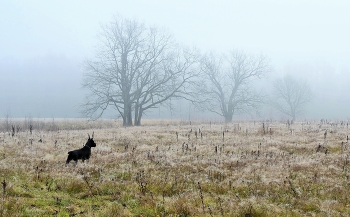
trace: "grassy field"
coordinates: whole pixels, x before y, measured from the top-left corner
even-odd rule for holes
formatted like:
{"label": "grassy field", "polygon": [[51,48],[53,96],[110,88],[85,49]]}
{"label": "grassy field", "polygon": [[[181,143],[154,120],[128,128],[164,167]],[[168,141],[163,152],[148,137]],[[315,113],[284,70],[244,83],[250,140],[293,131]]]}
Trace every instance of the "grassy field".
{"label": "grassy field", "polygon": [[[280,122],[236,122],[231,124],[202,122],[166,121],[144,121],[144,126],[123,128],[120,122],[106,121],[89,122],[78,120],[12,121],[15,126],[14,136],[8,122],[3,121],[0,130],[0,180],[2,184],[1,193],[0,216],[346,216],[350,216],[349,146],[347,140],[349,130],[347,125],[342,123],[298,122],[290,125]],[[89,162],[65,165],[68,151],[81,148],[93,132],[97,147],[92,148],[92,155]],[[29,124],[34,127],[30,134]]]}

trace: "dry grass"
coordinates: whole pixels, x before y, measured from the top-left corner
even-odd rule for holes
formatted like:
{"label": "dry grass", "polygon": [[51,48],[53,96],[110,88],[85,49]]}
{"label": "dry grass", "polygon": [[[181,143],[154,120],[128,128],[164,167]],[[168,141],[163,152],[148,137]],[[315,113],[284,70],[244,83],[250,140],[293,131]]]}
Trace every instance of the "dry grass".
{"label": "dry grass", "polygon": [[[40,125],[34,125],[33,135],[20,120],[17,125],[22,124],[21,130],[12,137],[10,132],[1,132],[0,137],[0,179],[2,183],[1,205],[0,216],[198,216],[350,216],[349,181],[349,149],[347,141],[348,129],[346,125],[321,124],[317,122],[309,123],[296,123],[288,127],[285,123],[267,122],[263,131],[262,122],[243,122],[230,124],[197,122],[188,123],[177,121],[144,121],[144,126],[124,128],[118,122],[106,121],[93,122],[58,120]],[[68,150],[79,148],[86,143],[88,133],[94,131],[97,147],[92,149],[92,155],[89,162],[65,165]],[[327,129],[326,139],[324,134]]]}

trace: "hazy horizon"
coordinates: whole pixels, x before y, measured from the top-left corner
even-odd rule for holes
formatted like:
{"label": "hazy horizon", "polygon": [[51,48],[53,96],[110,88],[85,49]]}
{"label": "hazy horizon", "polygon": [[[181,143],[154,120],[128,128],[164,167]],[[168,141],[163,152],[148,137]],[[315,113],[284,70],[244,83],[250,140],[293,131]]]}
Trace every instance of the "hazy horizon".
{"label": "hazy horizon", "polygon": [[[263,54],[269,57],[274,71],[260,84],[268,93],[274,79],[288,73],[307,80],[315,96],[305,112],[299,119],[345,119],[349,117],[347,109],[350,105],[350,60],[350,32],[347,28],[350,23],[350,15],[348,11],[350,2],[338,0],[334,1],[301,1],[253,0],[191,1],[136,1],[101,1],[97,2],[85,1],[19,1],[4,1],[0,9],[0,27],[2,31],[0,35],[0,72],[2,80],[0,87],[0,118],[8,115],[13,118],[20,117],[47,118],[68,118],[81,117],[79,110],[85,95],[81,85],[84,71],[83,62],[94,55],[100,25],[110,22],[116,14],[143,22],[147,25],[168,29],[179,43],[188,46],[195,46],[203,52],[213,51],[218,52],[227,52],[236,49],[255,54]],[[165,107],[147,112],[145,118],[190,117],[200,117],[200,112],[196,112],[188,102],[171,114]],[[266,107],[262,112],[262,117],[279,119],[285,116]],[[110,112],[104,117],[112,117],[118,115]]]}

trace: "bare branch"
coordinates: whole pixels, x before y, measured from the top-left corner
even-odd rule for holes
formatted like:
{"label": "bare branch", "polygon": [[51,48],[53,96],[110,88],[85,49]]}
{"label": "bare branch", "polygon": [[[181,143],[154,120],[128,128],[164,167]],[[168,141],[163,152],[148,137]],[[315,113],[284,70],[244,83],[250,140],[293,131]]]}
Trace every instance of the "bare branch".
{"label": "bare branch", "polygon": [[145,110],[157,107],[171,98],[185,96],[186,92],[186,86],[194,76],[194,65],[196,61],[196,57],[195,52],[182,49],[174,42],[171,35],[164,30],[155,28],[147,28],[145,25],[134,20],[128,20],[117,17],[114,21],[101,27],[100,39],[100,43],[94,59],[85,62],[86,72],[84,75],[83,87],[89,90],[90,94],[83,105],[84,109],[82,113],[90,118],[94,116],[100,117],[107,107],[111,106],[115,108],[123,119],[124,126],[132,125],[132,112],[134,112],[135,125],[139,125],[143,114]]}
{"label": "bare branch", "polygon": [[195,91],[197,101],[194,103],[199,107],[220,115],[224,117],[226,122],[230,122],[234,114],[247,113],[258,108],[263,102],[262,98],[263,96],[254,91],[251,84],[254,79],[260,79],[271,70],[267,58],[263,56],[252,56],[240,51],[233,51],[228,55],[216,55],[212,54],[204,56],[201,61],[201,73],[203,74],[203,78],[196,87],[198,91]]}
{"label": "bare branch", "polygon": [[303,113],[303,109],[307,103],[308,103],[312,100],[313,96],[312,92],[307,82],[303,80],[298,80],[290,75],[286,75],[281,79],[277,79],[274,83],[274,99],[272,100],[272,104],[276,109],[285,114],[289,116],[294,120],[295,120],[297,116]]}

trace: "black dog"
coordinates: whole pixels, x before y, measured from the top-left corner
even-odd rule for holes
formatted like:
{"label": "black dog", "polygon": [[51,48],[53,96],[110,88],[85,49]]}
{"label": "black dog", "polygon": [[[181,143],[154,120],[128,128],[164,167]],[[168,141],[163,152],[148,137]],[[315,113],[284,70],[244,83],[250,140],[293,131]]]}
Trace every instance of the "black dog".
{"label": "black dog", "polygon": [[82,159],[82,162],[89,159],[91,155],[91,147],[96,147],[96,143],[93,140],[93,135],[95,134],[92,134],[92,139],[88,133],[89,137],[87,143],[85,144],[83,148],[77,150],[69,151],[68,153],[68,157],[66,162],[66,166],[71,160],[74,160],[77,164],[78,160],[78,159]]}

